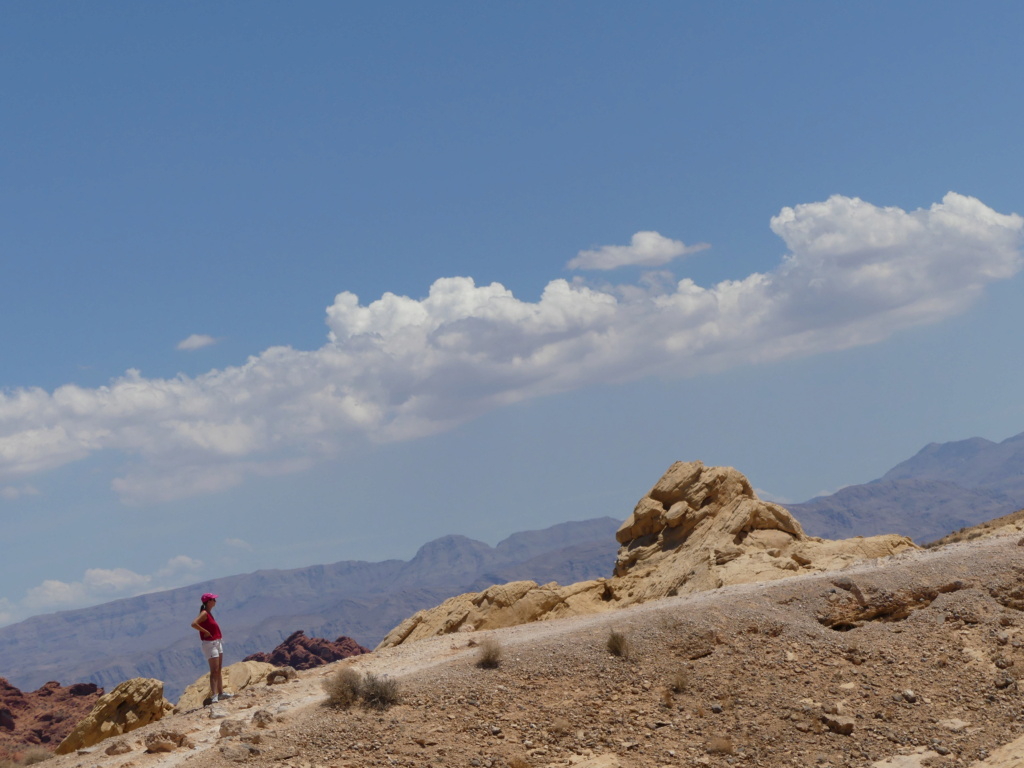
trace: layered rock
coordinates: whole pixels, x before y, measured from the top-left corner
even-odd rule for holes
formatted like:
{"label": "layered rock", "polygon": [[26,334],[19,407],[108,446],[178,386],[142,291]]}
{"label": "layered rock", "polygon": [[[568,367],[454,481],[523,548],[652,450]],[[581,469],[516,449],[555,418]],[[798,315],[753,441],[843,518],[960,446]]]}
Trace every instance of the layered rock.
{"label": "layered rock", "polygon": [[255,661],[272,664],[276,667],[289,666],[297,670],[305,670],[357,655],[368,653],[369,649],[365,648],[349,637],[341,636],[332,642],[323,638],[307,638],[303,630],[298,630],[290,635],[280,644],[269,653],[258,653],[245,657],[244,661]]}
{"label": "layered rock", "polygon": [[79,721],[86,716],[103,693],[102,689],[91,683],[83,683],[62,687],[56,682],[49,682],[34,692],[23,692],[0,677],[0,754],[13,755],[28,746],[53,747],[66,737]]}
{"label": "layered rock", "polygon": [[[222,680],[224,690],[234,693],[266,681],[268,674],[276,669],[272,664],[256,661],[243,661],[222,668]],[[187,711],[199,708],[209,701],[211,694],[208,674],[200,677],[191,685],[186,688],[174,709],[179,712]]]}
{"label": "layered rock", "polygon": [[667,596],[718,588],[726,585],[780,579],[799,574],[842,568],[857,561],[891,555],[916,547],[910,539],[893,534],[836,541],[807,536],[797,520],[782,506],[758,499],[747,478],[731,467],[706,467],[700,461],[674,464],[639,502],[616,534],[619,547],[612,577],[563,586],[519,581],[453,597],[435,608],[415,614],[393,629],[377,647],[387,647],[422,638],[453,632],[496,628],[557,617],[594,613]]}
{"label": "layered rock", "polygon": [[144,678],[134,678],[120,684],[112,691],[100,697],[90,712],[58,746],[56,754],[65,754],[96,744],[109,737],[124,734],[158,720],[171,711],[172,705],[163,698],[163,683],[159,680]]}

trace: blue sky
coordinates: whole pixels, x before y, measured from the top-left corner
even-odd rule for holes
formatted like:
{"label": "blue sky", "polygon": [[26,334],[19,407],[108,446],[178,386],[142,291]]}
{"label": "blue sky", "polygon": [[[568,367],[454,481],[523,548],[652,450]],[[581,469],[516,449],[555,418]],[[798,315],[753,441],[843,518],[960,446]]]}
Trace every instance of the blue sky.
{"label": "blue sky", "polygon": [[1022,8],[1004,3],[488,3],[0,3],[0,264],[0,506],[0,622],[257,568],[410,556],[419,544],[450,532],[494,542],[515,531],[602,515],[622,517],[673,460],[735,465],[769,496],[794,502],[876,477],[929,442],[980,436],[999,440],[1022,431],[1022,150]]}

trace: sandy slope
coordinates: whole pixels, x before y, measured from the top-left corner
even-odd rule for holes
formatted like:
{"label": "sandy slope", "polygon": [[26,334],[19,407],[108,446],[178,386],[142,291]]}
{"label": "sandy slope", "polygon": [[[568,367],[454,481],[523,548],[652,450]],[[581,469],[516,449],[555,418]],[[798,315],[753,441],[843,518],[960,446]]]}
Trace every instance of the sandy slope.
{"label": "sandy slope", "polygon": [[[1024,719],[1015,677],[1024,669],[1024,550],[1013,536],[977,540],[856,565],[842,571],[664,599],[604,614],[428,639],[302,673],[296,682],[246,691],[217,710],[259,737],[244,762],[260,766],[507,766],[604,766],[733,765],[772,766],[981,766],[1003,768],[1022,764]],[[129,754],[106,756],[103,742],[92,753],[57,757],[52,768],[144,768],[181,765],[229,766],[242,747],[240,736],[219,738],[221,722],[207,709],[176,715],[128,735]],[[324,707],[323,678],[343,666],[391,675],[400,682],[404,702],[384,712]],[[149,755],[140,750],[145,734],[160,728],[188,734],[196,748]],[[480,670],[474,664],[482,635],[497,638],[505,653],[498,670]],[[634,650],[629,660],[610,655],[604,646],[612,628],[627,634]],[[259,730],[250,724],[256,710],[268,710],[277,721]],[[678,680],[683,690],[668,690]]]}

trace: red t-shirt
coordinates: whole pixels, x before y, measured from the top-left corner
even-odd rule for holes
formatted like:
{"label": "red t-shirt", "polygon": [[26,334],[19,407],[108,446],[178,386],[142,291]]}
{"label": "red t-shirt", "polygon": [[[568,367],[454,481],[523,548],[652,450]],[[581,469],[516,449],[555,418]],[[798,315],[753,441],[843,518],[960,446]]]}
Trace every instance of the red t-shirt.
{"label": "red t-shirt", "polygon": [[207,617],[203,620],[197,623],[211,634],[208,636],[200,633],[201,640],[208,641],[222,639],[222,634],[218,624],[211,613],[207,612]]}

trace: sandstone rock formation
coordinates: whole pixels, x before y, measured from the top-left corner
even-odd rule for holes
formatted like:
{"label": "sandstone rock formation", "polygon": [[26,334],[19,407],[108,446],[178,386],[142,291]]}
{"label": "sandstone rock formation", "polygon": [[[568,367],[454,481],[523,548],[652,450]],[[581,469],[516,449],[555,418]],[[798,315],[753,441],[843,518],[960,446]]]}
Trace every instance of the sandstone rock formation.
{"label": "sandstone rock formation", "polygon": [[383,648],[426,637],[461,631],[490,629],[558,617],[593,613],[668,596],[718,588],[725,585],[780,579],[799,574],[838,569],[858,561],[892,555],[916,547],[911,540],[898,534],[834,541],[807,536],[796,519],[782,506],[758,499],[746,477],[731,467],[706,467],[700,461],[674,464],[639,502],[616,534],[619,547],[613,577],[563,586],[519,581],[453,597],[435,608],[414,614],[391,631],[377,648]]}
{"label": "sandstone rock formation", "polygon": [[49,682],[34,692],[23,692],[0,677],[0,755],[12,755],[28,746],[52,747],[64,739],[81,719],[85,717],[104,691],[92,683],[83,683],[62,687],[56,682]]}
{"label": "sandstone rock formation", "polygon": [[56,754],[65,754],[96,744],[109,737],[126,733],[161,719],[173,706],[163,698],[163,683],[159,680],[143,678],[134,678],[120,684],[112,691],[100,697],[91,711],[57,747]]}
{"label": "sandstone rock formation", "polygon": [[332,642],[323,638],[306,637],[303,630],[298,630],[290,635],[270,653],[258,653],[245,657],[244,661],[255,661],[272,664],[277,667],[290,666],[297,670],[304,670],[368,652],[370,651],[347,636],[341,636]]}
{"label": "sandstone rock formation", "polygon": [[[274,671],[275,667],[267,663],[255,661],[242,661],[223,668],[222,673],[224,690],[233,693],[238,693],[246,688],[264,682],[270,672]],[[209,700],[211,693],[208,675],[203,675],[194,683],[186,688],[174,709],[179,712],[200,708]]]}

